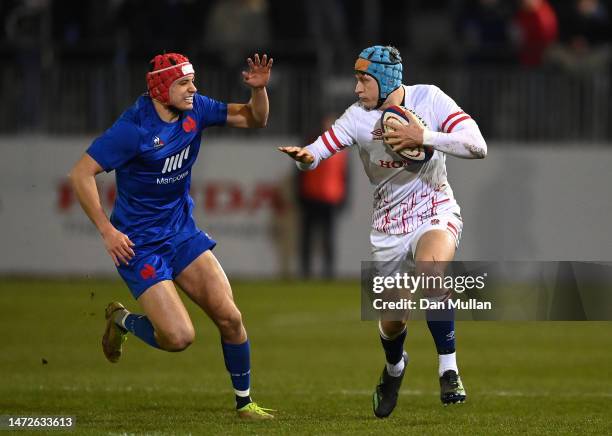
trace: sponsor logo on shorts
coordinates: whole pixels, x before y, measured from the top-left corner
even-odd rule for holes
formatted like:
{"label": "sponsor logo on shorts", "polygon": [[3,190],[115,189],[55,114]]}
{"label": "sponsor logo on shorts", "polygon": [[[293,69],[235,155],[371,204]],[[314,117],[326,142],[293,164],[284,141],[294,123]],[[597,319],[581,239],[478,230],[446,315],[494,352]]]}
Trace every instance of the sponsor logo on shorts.
{"label": "sponsor logo on shorts", "polygon": [[143,267],[140,271],[140,276],[145,280],[153,279],[157,277],[155,269],[153,266],[147,263]]}

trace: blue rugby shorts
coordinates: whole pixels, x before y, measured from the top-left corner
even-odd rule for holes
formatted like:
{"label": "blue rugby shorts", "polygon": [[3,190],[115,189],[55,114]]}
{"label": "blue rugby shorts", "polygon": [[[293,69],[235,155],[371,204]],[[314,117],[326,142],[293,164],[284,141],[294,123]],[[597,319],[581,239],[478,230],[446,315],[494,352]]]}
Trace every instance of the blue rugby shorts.
{"label": "blue rugby shorts", "polygon": [[136,255],[129,261],[129,265],[121,264],[117,269],[120,275],[127,285],[136,300],[149,288],[162,280],[173,280],[192,262],[205,251],[213,249],[216,245],[216,241],[203,232],[199,230],[195,235],[177,244],[174,240],[167,241],[155,246],[147,247],[141,252],[138,246],[134,247]]}

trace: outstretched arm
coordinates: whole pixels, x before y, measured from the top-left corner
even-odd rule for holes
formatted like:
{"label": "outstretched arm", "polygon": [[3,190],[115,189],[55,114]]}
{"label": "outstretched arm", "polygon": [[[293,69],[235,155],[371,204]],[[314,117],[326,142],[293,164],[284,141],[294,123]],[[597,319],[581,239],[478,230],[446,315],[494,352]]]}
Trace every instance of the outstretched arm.
{"label": "outstretched arm", "polygon": [[304,170],[313,169],[311,167],[315,159],[312,153],[306,147],[292,146],[287,146],[283,147],[278,147],[278,150],[288,155],[295,160],[297,164],[299,169]]}
{"label": "outstretched arm", "polygon": [[278,150],[285,153],[294,159],[299,169],[303,171],[315,169],[321,162],[337,153],[342,151],[353,145],[354,139],[351,133],[352,131],[353,121],[347,111],[338,119],[312,143],[305,147],[297,147],[293,146],[285,147],[279,147]]}
{"label": "outstretched arm", "polygon": [[272,58],[269,59],[265,53],[260,60],[259,54],[255,54],[253,59],[247,58],[248,70],[242,72],[244,81],[251,89],[251,97],[248,103],[244,104],[240,104],[232,103],[228,104],[227,125],[232,127],[251,128],[266,127],[269,111],[269,102],[266,89],[268,83],[273,62]]}
{"label": "outstretched arm", "polygon": [[88,154],[84,154],[71,170],[69,177],[75,193],[84,211],[97,228],[103,238],[106,249],[117,267],[120,261],[127,265],[129,261],[135,254],[132,248],[134,245],[128,236],[118,231],[109,220],[101,204],[95,179],[96,175],[103,171],[102,167]]}

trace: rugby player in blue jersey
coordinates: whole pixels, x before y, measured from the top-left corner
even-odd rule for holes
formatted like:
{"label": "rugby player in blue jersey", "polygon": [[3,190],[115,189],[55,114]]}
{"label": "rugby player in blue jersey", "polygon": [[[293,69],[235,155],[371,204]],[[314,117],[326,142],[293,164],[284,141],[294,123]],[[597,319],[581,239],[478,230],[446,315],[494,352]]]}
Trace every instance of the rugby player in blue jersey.
{"label": "rugby player in blue jersey", "polygon": [[[243,73],[243,82],[251,88],[251,99],[245,104],[226,104],[197,93],[194,68],[187,58],[180,54],[168,53],[155,56],[150,63],[150,70],[146,77],[148,92],[137,99],[136,103],[125,111],[111,128],[93,142],[71,171],[70,178],[81,205],[100,233],[107,251],[144,314],[132,314],[119,302],[111,302],[104,311],[107,322],[102,342],[103,351],[108,361],[117,362],[122,354],[122,346],[128,331],[153,347],[168,351],[183,351],[194,341],[194,329],[188,313],[177,292],[174,282],[210,317],[219,329],[225,362],[234,388],[238,415],[243,418],[266,419],[274,417],[250,399],[250,346],[240,312],[233,299],[231,287],[222,268],[212,252],[216,242],[198,228],[192,215],[193,201],[189,194],[192,168],[199,152],[202,132],[205,128],[222,125],[244,128],[266,127],[269,109],[266,87],[269,80],[273,60],[265,55],[247,59],[248,70]],[[116,176],[117,194],[112,216],[108,219],[100,203],[95,177],[100,172],[113,170]]]}

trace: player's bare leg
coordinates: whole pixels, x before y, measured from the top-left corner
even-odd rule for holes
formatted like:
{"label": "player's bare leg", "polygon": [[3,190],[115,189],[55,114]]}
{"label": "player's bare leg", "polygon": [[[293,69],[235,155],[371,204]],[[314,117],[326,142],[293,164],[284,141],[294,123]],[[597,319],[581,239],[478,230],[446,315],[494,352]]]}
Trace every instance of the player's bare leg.
{"label": "player's bare leg", "polygon": [[122,353],[122,345],[125,340],[128,331],[132,333],[151,346],[168,351],[182,351],[192,343],[194,338],[194,329],[185,307],[180,299],[172,281],[166,280],[157,283],[148,289],[137,299],[146,315],[132,314],[120,302],[111,302],[104,311],[107,323],[102,342],[104,354],[110,362],[117,363]]}
{"label": "player's bare leg", "polygon": [[185,292],[198,306],[202,308],[217,326],[224,341],[231,344],[244,343],[247,339],[246,331],[242,322],[242,316],[235,304],[230,284],[221,266],[212,252],[208,250],[202,254],[182,271],[176,278],[177,282]]}
{"label": "player's bare leg", "polygon": [[389,337],[393,337],[396,336],[404,330],[407,322],[401,321],[390,321],[384,320],[386,321],[380,321],[380,328],[382,333]]}
{"label": "player's bare leg", "polygon": [[250,346],[240,312],[234,302],[231,286],[221,266],[212,252],[208,250],[202,254],[188,266],[177,276],[176,281],[190,298],[203,309],[217,326],[221,336],[226,368],[230,374],[236,395],[237,409],[240,418],[257,419],[269,419],[274,417],[250,399]]}
{"label": "player's bare leg", "polygon": [[195,337],[195,331],[188,313],[178,294],[173,282],[169,280],[164,280],[147,289],[138,299],[139,303],[147,317],[154,327],[155,333],[155,338],[161,348],[167,351],[181,351],[187,348],[193,341]]}
{"label": "player's bare leg", "polygon": [[[436,344],[439,356],[439,379],[441,392],[440,397],[444,405],[464,402],[467,397],[460,378],[456,361],[454,315],[449,312],[445,320],[428,320],[428,326]],[[453,236],[447,230],[429,230],[419,239],[414,257],[417,265],[417,275],[434,276],[443,275],[447,264],[454,259],[456,242]],[[442,300],[448,297],[447,291],[443,289],[426,289],[426,296],[436,300]]]}
{"label": "player's bare leg", "polygon": [[426,232],[420,237],[415,252],[415,262],[424,261],[449,262],[453,260],[455,253],[455,240],[451,233],[445,230],[434,229]]}

